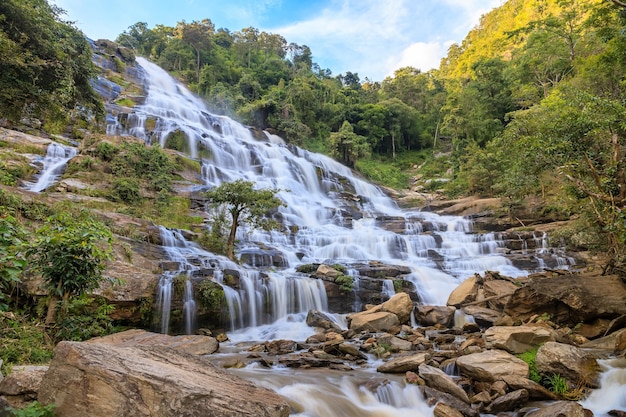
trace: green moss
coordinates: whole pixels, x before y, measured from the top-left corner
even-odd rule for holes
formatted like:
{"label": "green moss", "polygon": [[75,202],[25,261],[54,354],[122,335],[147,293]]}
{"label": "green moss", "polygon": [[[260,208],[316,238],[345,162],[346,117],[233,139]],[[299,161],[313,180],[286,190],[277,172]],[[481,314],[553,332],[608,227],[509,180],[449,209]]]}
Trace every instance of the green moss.
{"label": "green moss", "polygon": [[209,280],[205,280],[198,285],[196,293],[197,300],[205,309],[213,311],[220,311],[226,300],[223,288],[217,283]]}
{"label": "green moss", "polygon": [[335,282],[339,285],[340,285],[340,290],[345,292],[349,292],[353,290],[354,288],[354,281],[353,277],[346,275],[341,275],[337,277]]}

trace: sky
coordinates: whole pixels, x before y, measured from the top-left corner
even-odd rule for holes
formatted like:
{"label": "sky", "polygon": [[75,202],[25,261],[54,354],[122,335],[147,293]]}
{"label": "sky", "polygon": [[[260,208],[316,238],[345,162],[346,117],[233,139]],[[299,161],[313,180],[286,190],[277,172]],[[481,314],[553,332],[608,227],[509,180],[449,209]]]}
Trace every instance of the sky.
{"label": "sky", "polygon": [[48,0],[67,11],[63,18],[70,21],[89,38],[113,40],[130,26],[138,22],[146,22],[151,29],[157,25],[174,26],[180,21],[191,22],[209,18],[217,28],[225,28],[233,32],[249,27],[281,35],[290,43],[309,46],[314,60],[322,69],[331,69],[333,76],[349,72],[358,74],[361,80],[381,81],[403,67],[412,66],[424,72],[437,67],[452,43],[460,43],[471,29],[477,25],[481,16],[502,4],[503,0],[133,0]]}

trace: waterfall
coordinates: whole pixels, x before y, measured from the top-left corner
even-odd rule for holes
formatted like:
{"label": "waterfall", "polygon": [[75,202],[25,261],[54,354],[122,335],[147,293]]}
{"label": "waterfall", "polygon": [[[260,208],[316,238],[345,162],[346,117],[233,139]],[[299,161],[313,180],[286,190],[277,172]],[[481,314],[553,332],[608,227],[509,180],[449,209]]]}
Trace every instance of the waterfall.
{"label": "waterfall", "polygon": [[46,156],[37,161],[43,166],[37,177],[35,182],[26,183],[25,188],[30,191],[37,192],[41,192],[55,183],[65,170],[67,164],[70,159],[77,155],[78,151],[76,148],[62,145],[52,141],[48,146]]}
{"label": "waterfall", "polygon": [[[212,259],[213,280],[224,287],[231,329],[266,325],[312,308],[327,310],[326,294],[320,281],[310,279],[294,272],[297,266],[308,263],[344,264],[349,270],[356,264],[373,261],[407,267],[412,272],[403,280],[412,283],[424,304],[444,305],[450,292],[468,276],[489,270],[515,277],[529,273],[515,267],[500,250],[504,244],[499,235],[474,233],[471,220],[456,216],[442,216],[432,213],[402,209],[379,188],[363,180],[346,167],[326,156],[288,145],[276,136],[253,131],[227,117],[211,114],[203,102],[156,65],[142,58],[137,58],[143,71],[147,97],[128,117],[126,130],[120,131],[122,125],[110,120],[109,130],[119,134],[136,136],[150,143],[166,144],[169,135],[184,133],[190,157],[200,159],[205,187],[213,187],[227,181],[242,179],[254,182],[256,187],[277,189],[277,195],[285,204],[274,216],[282,222],[280,230],[266,231],[240,226],[236,237],[247,256],[247,264],[239,265],[203,250],[179,236],[175,245],[166,244],[167,255],[178,262],[185,258]],[[219,272],[225,269],[235,269],[239,275],[239,285],[236,289],[223,282]],[[200,267],[187,261],[184,268],[188,270]]]}

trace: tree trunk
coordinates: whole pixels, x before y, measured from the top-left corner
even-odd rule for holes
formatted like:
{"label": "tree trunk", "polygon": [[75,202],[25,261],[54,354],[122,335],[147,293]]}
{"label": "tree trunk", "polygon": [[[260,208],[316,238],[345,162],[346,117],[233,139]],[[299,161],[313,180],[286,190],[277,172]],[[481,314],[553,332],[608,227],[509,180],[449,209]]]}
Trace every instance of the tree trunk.
{"label": "tree trunk", "polygon": [[50,300],[48,306],[45,322],[46,325],[50,325],[55,323],[56,321],[56,312],[58,304],[60,300],[60,298],[56,295],[51,295]]}
{"label": "tree trunk", "polygon": [[228,239],[227,244],[226,256],[231,260],[235,261],[234,253],[234,249],[236,233],[238,226],[238,220],[239,214],[235,212],[232,216],[232,223],[231,228]]}

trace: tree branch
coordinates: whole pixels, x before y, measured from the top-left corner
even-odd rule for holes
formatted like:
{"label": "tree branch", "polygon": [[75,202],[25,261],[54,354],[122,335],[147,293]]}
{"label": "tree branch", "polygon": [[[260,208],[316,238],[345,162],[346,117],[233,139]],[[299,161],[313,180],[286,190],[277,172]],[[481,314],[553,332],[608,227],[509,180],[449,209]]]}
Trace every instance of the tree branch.
{"label": "tree branch", "polygon": [[626,8],[626,2],[625,2],[618,0],[612,0],[613,3],[619,6]]}

